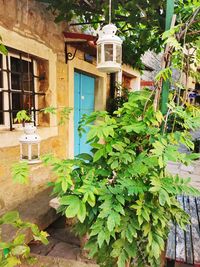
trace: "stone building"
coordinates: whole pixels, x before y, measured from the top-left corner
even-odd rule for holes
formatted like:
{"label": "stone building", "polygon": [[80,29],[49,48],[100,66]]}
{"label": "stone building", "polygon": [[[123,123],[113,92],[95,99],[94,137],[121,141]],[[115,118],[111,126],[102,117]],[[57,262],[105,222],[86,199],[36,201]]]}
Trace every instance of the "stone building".
{"label": "stone building", "polygon": [[[19,138],[22,133],[22,126],[14,121],[17,111],[24,109],[31,109],[41,140],[41,154],[52,152],[61,158],[73,157],[75,153],[84,150],[84,140],[79,138],[77,132],[77,122],[81,114],[89,107],[90,111],[105,109],[109,88],[109,75],[99,72],[96,68],[95,49],[87,38],[88,35],[77,35],[79,30],[64,23],[55,24],[53,15],[47,11],[45,5],[33,0],[0,0],[0,34],[8,50],[8,56],[0,54],[0,213],[14,208],[25,202],[34,204],[30,201],[46,190],[47,184],[52,178],[49,171],[40,164],[31,165],[30,183],[26,185],[13,184],[11,173],[11,166],[19,160]],[[58,108],[65,107],[73,108],[68,122],[63,125],[59,125],[59,118],[54,115],[44,115],[39,109],[50,106]],[[140,73],[127,66],[123,66],[124,78],[132,89],[140,89]],[[67,52],[75,56],[73,60],[66,60]],[[82,111],[78,105],[82,101]],[[70,36],[71,31],[76,33]]]}
{"label": "stone building", "polygon": [[154,81],[155,77],[159,72],[161,69],[162,54],[157,54],[151,51],[147,51],[142,57],[142,61],[144,66],[144,69],[142,73],[141,80],[141,88],[145,87],[149,87],[153,89],[154,85]]}

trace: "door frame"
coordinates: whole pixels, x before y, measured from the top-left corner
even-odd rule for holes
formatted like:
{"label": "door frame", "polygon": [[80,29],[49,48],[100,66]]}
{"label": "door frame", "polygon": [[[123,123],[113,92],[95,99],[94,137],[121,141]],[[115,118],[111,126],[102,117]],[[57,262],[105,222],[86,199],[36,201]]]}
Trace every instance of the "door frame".
{"label": "door frame", "polygon": [[[97,70],[96,66],[92,64],[80,59],[75,57],[74,60],[70,61],[67,65],[67,75],[68,101],[67,105],[73,108],[74,106],[74,73],[76,72],[80,72],[86,75],[90,76],[95,77],[95,97],[94,104],[95,102],[94,110],[105,110],[106,108],[107,83],[107,75],[106,73],[102,73]],[[74,112],[72,111],[69,117],[68,129],[68,133],[66,134],[67,142],[67,157],[70,158],[74,158]]]}

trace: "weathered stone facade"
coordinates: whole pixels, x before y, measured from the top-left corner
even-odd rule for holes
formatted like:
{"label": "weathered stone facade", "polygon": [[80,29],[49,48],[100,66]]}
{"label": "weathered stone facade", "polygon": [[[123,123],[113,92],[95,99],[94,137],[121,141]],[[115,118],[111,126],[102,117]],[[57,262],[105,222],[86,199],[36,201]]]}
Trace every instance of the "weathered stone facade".
{"label": "weathered stone facade", "polygon": [[17,33],[28,38],[30,38],[45,45],[53,50],[59,57],[59,61],[64,61],[64,45],[62,31],[68,26],[63,23],[55,24],[53,15],[47,11],[45,5],[33,0],[0,0],[0,25]]}
{"label": "weathered stone facade", "polygon": [[[52,68],[49,72],[49,88],[47,92],[48,104],[59,107],[68,106],[67,70],[66,66],[64,63],[65,59],[64,54],[64,41],[62,33],[66,26],[63,24],[55,24],[53,16],[47,11],[44,5],[36,1],[16,0],[0,0],[0,33],[5,44],[9,47],[15,48],[25,52],[30,53],[36,56],[40,53],[40,57],[48,60],[50,68]],[[52,179],[49,170],[40,164],[30,166],[31,172],[29,185],[19,185],[13,183],[11,172],[11,166],[19,160],[19,150],[18,139],[22,132],[16,129],[11,132],[7,129],[0,129],[0,211],[1,213],[16,206],[20,203],[31,198],[46,187],[48,181]],[[52,116],[51,119],[50,127],[38,128],[38,131],[42,138],[41,149],[42,154],[52,152],[61,157],[66,157],[68,152],[67,149],[67,141],[68,125],[58,127],[57,118]]]}

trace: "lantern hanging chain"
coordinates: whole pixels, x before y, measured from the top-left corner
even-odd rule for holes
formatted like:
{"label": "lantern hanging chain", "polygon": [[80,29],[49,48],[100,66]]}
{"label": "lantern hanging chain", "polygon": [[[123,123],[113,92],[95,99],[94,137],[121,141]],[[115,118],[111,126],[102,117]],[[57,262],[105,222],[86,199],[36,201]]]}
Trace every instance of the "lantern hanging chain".
{"label": "lantern hanging chain", "polygon": [[111,18],[112,6],[112,2],[111,1],[113,0],[109,0],[109,24],[111,24]]}

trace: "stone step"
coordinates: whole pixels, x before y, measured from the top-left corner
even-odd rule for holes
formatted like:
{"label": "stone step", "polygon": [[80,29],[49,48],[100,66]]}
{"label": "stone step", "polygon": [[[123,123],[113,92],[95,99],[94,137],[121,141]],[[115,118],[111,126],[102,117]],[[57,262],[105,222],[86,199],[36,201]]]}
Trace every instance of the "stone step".
{"label": "stone step", "polygon": [[[25,202],[22,203],[13,209],[19,212],[21,218],[25,221],[31,222],[36,224],[42,230],[46,229],[49,225],[53,223],[58,217],[58,215],[55,210],[49,206],[49,202],[52,198],[51,194],[52,190],[51,188],[47,188],[34,196],[34,198],[30,199]],[[2,229],[2,239],[6,241],[11,241],[13,238],[15,234],[15,230],[11,227],[7,225],[4,225]],[[30,231],[26,231],[26,241],[27,243],[31,241],[32,240],[32,236]]]}

